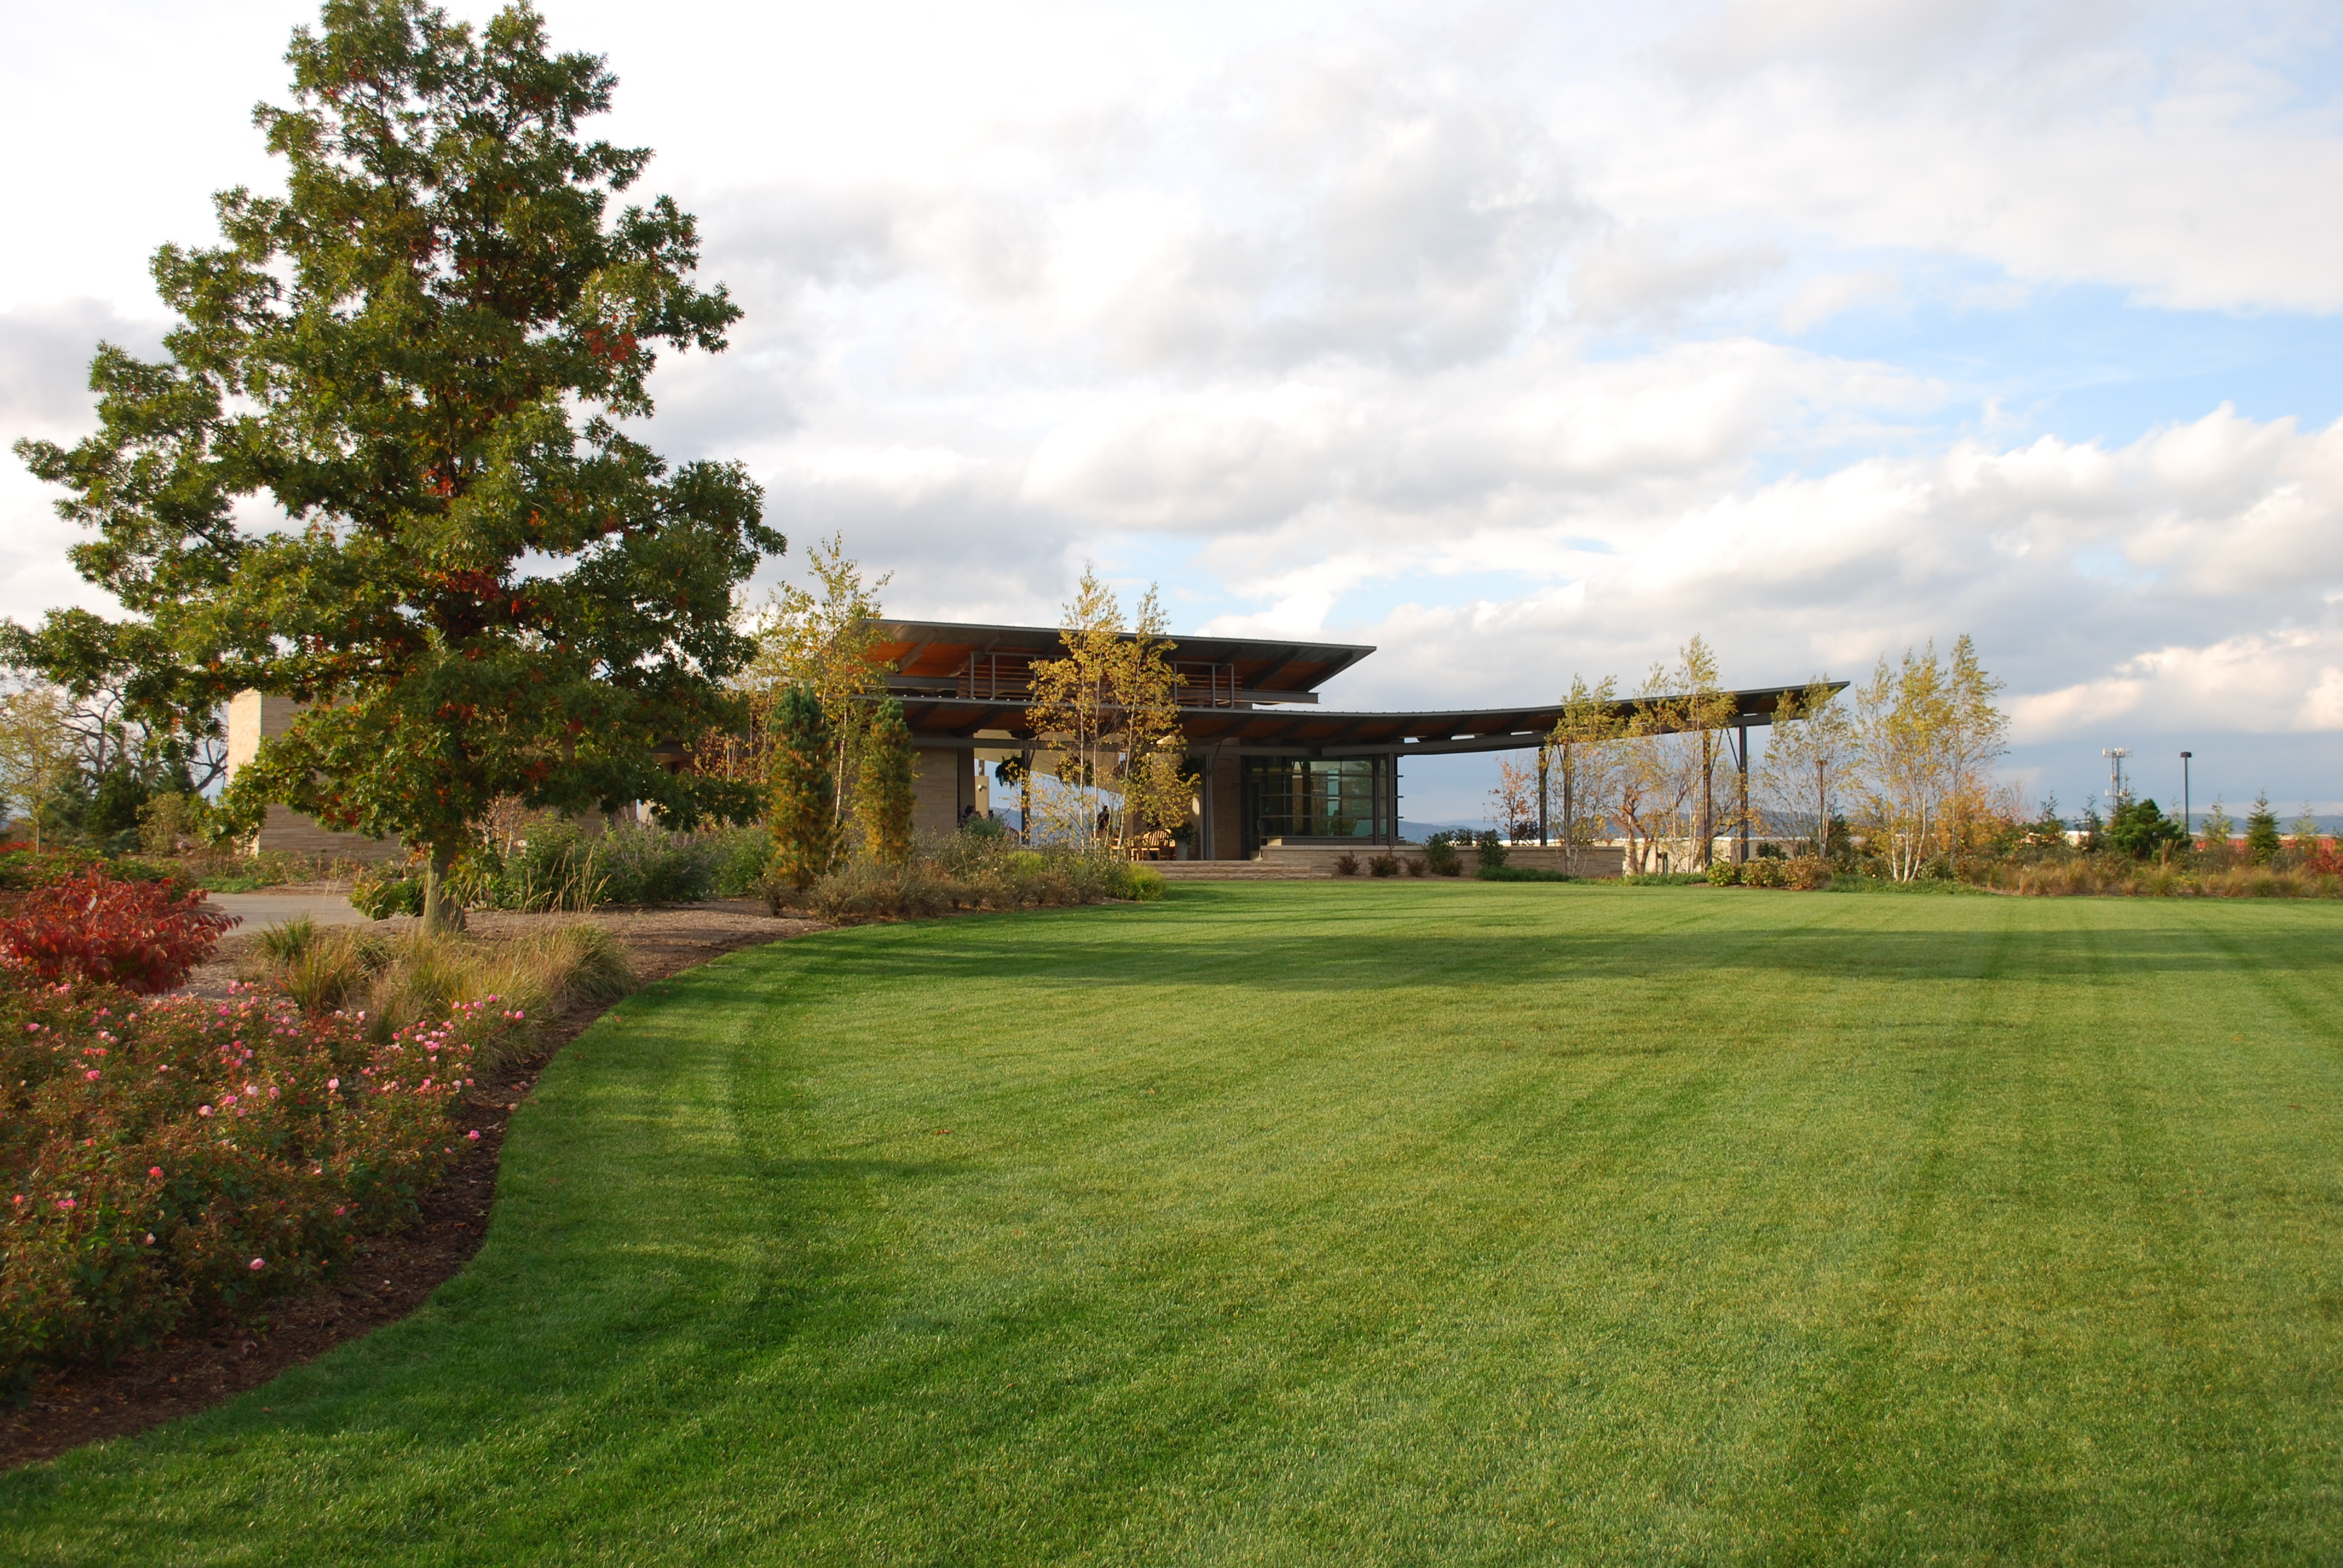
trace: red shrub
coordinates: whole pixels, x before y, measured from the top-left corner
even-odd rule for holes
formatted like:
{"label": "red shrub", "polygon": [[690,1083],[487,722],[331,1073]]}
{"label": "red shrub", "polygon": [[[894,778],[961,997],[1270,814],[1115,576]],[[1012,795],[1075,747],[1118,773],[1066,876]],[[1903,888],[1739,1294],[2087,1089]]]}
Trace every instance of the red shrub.
{"label": "red shrub", "polygon": [[290,1002],[246,995],[225,1003],[186,996],[150,1000],[85,984],[0,984],[0,1396],[23,1389],[39,1366],[115,1353],[190,1321],[234,1312],[318,1278],[344,1259],[358,1236],[403,1223],[458,1141],[450,1119],[467,1085],[475,1046],[516,1021],[495,1005],[460,1004],[446,1024],[416,1026],[376,1044],[361,1014],[306,1019]]}
{"label": "red shrub", "polygon": [[2292,843],[2297,865],[2302,869],[2322,875],[2332,876],[2343,875],[2343,840],[2313,838],[2294,839]]}
{"label": "red shrub", "polygon": [[94,869],[21,895],[12,915],[0,919],[0,965],[22,970],[43,982],[75,977],[146,993],[176,986],[211,950],[236,918],[206,906],[202,890],[182,890],[169,882],[121,882]]}

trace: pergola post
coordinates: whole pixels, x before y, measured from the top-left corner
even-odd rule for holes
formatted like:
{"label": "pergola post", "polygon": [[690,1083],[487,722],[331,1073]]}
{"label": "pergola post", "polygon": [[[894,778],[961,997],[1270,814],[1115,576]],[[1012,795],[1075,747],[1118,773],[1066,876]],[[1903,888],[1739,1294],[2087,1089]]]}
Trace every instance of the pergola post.
{"label": "pergola post", "polygon": [[1749,728],[1745,714],[1738,723],[1738,757],[1740,799],[1740,844],[1739,863],[1747,864],[1750,856]]}
{"label": "pergola post", "polygon": [[1538,793],[1537,806],[1538,842],[1542,848],[1551,842],[1548,828],[1548,775],[1549,755],[1548,748],[1541,743],[1537,754],[1537,773]]}

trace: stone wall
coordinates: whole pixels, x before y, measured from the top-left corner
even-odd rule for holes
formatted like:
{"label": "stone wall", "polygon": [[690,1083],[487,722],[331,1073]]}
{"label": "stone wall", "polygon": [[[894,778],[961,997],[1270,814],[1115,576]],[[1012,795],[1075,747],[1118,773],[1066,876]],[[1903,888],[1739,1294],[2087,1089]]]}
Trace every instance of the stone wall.
{"label": "stone wall", "polygon": [[961,808],[975,805],[974,753],[966,749],[930,746],[914,747],[914,803],[913,824],[915,838],[945,837],[958,830]]}

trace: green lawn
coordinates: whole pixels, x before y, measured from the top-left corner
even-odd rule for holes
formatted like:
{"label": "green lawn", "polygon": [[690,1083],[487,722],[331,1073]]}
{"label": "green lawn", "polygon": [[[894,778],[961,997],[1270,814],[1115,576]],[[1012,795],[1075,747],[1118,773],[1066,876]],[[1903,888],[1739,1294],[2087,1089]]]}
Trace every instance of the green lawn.
{"label": "green lawn", "polygon": [[1406,883],[1175,888],[1165,904],[860,929],[735,956],[635,998],[564,1052],[513,1128],[496,1223],[478,1262],[415,1318],[184,1425],[0,1478],[0,1561],[81,1563],[766,1563],[2335,1561],[2343,1556],[2343,908],[2308,903],[1991,899]]}

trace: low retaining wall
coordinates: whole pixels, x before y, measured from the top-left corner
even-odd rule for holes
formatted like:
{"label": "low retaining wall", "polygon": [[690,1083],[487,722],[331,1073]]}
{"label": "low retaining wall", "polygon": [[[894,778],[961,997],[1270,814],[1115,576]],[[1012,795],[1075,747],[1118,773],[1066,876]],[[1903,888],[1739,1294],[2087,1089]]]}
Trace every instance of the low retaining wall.
{"label": "low retaining wall", "polygon": [[[1320,844],[1293,845],[1272,842],[1251,860],[1187,860],[1151,863],[1171,880],[1290,880],[1335,877],[1335,864],[1346,852],[1357,858],[1360,877],[1366,878],[1368,860],[1376,854],[1391,853],[1404,860],[1423,855],[1422,845],[1403,843],[1395,847],[1363,842],[1354,847]],[[1509,846],[1507,865],[1559,871],[1580,877],[1618,877],[1624,870],[1624,850],[1615,847],[1585,847],[1567,851],[1558,846]],[[1470,848],[1459,851],[1469,877],[1474,863]]]}

